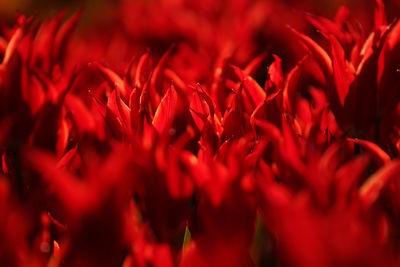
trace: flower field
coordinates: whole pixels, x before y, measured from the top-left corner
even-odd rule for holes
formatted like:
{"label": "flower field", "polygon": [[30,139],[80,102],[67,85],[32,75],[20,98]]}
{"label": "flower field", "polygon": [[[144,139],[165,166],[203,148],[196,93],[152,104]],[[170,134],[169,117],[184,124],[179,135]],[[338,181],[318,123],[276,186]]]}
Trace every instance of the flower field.
{"label": "flower field", "polygon": [[[373,0],[364,5],[340,6],[331,15],[305,12],[300,1],[250,0],[215,1],[175,0],[136,0],[111,3],[89,23],[84,17],[91,7],[72,12],[64,10],[43,18],[18,13],[12,22],[0,21],[0,266],[9,267],[93,267],[97,266],[154,267],[239,267],[268,266],[273,267],[400,266],[400,26],[391,1]],[[313,1],[304,1],[305,7]]]}

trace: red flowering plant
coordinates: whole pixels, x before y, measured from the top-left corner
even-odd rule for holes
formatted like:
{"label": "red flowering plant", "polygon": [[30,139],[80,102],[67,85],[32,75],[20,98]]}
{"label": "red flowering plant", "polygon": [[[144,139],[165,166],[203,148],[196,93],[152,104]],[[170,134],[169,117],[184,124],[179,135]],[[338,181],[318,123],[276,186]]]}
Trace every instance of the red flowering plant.
{"label": "red flowering plant", "polygon": [[[73,31],[83,11],[65,19],[65,11],[42,22],[19,14],[13,27],[1,27],[0,104],[0,142],[1,162],[0,185],[0,266],[389,266],[398,266],[400,209],[399,189],[400,111],[397,77],[399,22],[387,22],[383,3],[377,0],[370,34],[351,18],[349,9],[341,7],[334,20],[291,11],[289,6],[273,1],[233,1],[228,3],[185,1],[124,2],[107,21],[108,25],[90,28],[86,36]],[[320,34],[302,34],[317,27]],[[269,21],[271,30],[262,30]]]}

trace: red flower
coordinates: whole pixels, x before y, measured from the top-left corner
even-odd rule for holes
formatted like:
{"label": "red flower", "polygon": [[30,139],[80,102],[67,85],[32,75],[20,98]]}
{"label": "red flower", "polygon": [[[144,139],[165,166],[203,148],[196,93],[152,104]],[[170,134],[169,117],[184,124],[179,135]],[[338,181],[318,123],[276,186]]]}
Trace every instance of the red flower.
{"label": "red flower", "polygon": [[[397,236],[400,219],[400,185],[398,181],[400,144],[400,110],[397,78],[399,22],[388,24],[382,1],[376,1],[373,25],[353,20],[349,15],[358,10],[340,8],[334,20],[290,11],[287,5],[273,1],[174,1],[156,0],[148,2],[135,1],[117,4],[113,15],[75,35],[73,30],[82,12],[77,12],[63,23],[65,11],[42,22],[18,14],[15,27],[1,26],[0,51],[0,262],[9,266],[262,266],[398,266],[400,261]],[[319,30],[318,35],[310,32],[312,26]],[[292,1],[291,5],[299,7],[303,4]]]}

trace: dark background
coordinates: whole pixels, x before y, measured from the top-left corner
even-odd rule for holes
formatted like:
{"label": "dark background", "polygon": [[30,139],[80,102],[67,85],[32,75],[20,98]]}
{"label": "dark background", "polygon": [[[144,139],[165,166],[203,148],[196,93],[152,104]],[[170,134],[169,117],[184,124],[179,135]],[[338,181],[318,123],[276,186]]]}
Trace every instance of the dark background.
{"label": "dark background", "polygon": [[[29,15],[42,16],[51,15],[64,8],[71,12],[85,6],[85,12],[84,21],[89,21],[93,19],[100,19],[106,11],[119,3],[117,2],[130,1],[142,1],[149,2],[154,0],[0,0],[0,16],[9,20],[13,18],[16,12],[21,12]],[[332,18],[340,5],[347,5],[355,16],[361,16],[360,20],[364,20],[360,14],[366,14],[363,10],[370,10],[373,6],[374,0],[264,0],[279,2],[287,4],[288,8],[292,8],[298,10],[312,13]],[[400,0],[384,1],[389,20],[400,16]],[[177,2],[183,2],[186,0],[170,0]]]}

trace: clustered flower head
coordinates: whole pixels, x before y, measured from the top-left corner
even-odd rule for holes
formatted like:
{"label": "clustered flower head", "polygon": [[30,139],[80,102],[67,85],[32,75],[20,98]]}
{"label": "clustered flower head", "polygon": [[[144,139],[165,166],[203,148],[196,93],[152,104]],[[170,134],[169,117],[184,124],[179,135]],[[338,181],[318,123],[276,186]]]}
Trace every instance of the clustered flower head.
{"label": "clustered flower head", "polygon": [[[67,266],[180,267],[213,266],[297,266],[301,267],[356,266],[400,266],[400,260],[400,32],[400,21],[388,21],[382,0],[376,0],[371,27],[361,26],[346,7],[341,7],[333,20],[309,14],[296,13],[279,1],[154,1],[126,1],[114,7],[114,15],[84,34],[73,32],[84,10],[67,17],[65,11],[41,21],[18,13],[13,27],[2,24],[0,33],[0,266]],[[307,27],[315,31],[306,35]]]}

